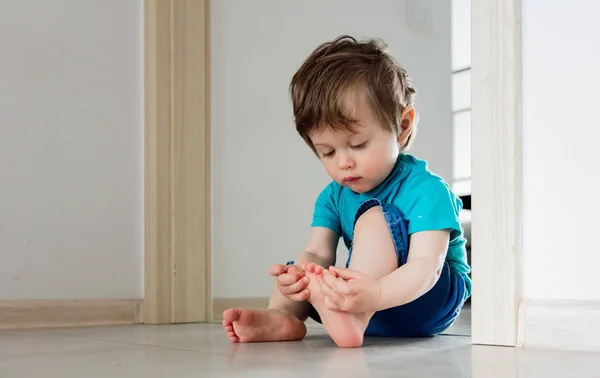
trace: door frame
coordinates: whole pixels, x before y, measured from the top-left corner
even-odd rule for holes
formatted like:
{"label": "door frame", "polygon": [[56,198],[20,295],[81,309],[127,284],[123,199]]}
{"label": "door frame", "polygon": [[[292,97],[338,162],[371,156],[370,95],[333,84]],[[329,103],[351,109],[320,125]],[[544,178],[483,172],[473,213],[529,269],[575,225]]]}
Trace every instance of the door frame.
{"label": "door frame", "polygon": [[211,272],[211,237],[210,86],[210,71],[209,0],[144,0],[144,45],[145,185],[145,242],[143,322],[154,324],[200,322],[212,319]]}
{"label": "door frame", "polygon": [[[168,323],[208,321],[212,320],[211,269],[210,51],[210,0],[145,0],[145,276],[144,321],[148,323]],[[472,220],[473,271],[472,324],[472,341],[476,344],[515,346],[517,342],[519,306],[521,302],[522,204],[522,47],[521,0],[479,0],[471,2],[472,58]]]}
{"label": "door frame", "polygon": [[478,344],[516,346],[518,338],[519,309],[522,299],[521,276],[523,198],[522,169],[523,161],[522,140],[522,0],[471,0],[471,54],[472,132],[472,251],[472,271],[473,285],[472,308],[472,342]]}

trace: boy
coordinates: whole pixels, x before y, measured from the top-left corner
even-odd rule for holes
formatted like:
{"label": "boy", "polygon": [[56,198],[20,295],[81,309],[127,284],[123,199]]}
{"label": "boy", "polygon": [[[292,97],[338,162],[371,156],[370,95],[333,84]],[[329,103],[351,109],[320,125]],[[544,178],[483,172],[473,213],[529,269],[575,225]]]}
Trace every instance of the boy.
{"label": "boy", "polygon": [[[358,41],[351,37],[343,36],[317,47],[293,77],[290,88],[297,131],[321,161],[333,181],[321,192],[315,204],[311,238],[304,252],[287,265],[272,265],[269,271],[276,279],[268,310],[229,309],[224,312],[223,326],[232,342],[284,341],[301,340],[307,334],[304,322],[309,316],[322,324],[336,344],[341,347],[361,347],[364,336],[413,337],[435,335],[448,328],[456,318],[465,300],[470,296],[471,288],[463,234],[459,219],[462,204],[442,179],[427,170],[426,163],[405,153],[414,138],[415,130],[414,90],[408,75],[385,50],[386,46],[375,40]],[[333,267],[337,245],[341,236],[350,251],[345,270]]]}

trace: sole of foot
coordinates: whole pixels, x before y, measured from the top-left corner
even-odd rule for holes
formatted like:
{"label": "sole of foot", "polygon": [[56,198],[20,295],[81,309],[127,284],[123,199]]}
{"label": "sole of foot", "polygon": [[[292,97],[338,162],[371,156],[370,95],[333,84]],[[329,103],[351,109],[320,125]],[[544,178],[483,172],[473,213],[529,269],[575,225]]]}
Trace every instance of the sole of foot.
{"label": "sole of foot", "polygon": [[309,301],[319,314],[323,326],[337,346],[344,348],[356,348],[361,347],[363,343],[364,333],[368,325],[369,317],[361,313],[349,313],[330,310],[325,303],[325,297],[316,279],[316,275],[323,273],[318,273],[311,271],[310,266],[307,274],[310,280],[309,287],[311,294]]}

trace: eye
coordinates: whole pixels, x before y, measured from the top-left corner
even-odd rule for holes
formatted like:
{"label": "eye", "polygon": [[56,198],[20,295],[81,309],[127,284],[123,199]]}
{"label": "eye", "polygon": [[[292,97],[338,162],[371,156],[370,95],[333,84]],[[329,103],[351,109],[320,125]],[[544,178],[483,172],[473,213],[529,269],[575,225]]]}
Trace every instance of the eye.
{"label": "eye", "polygon": [[334,150],[324,153],[320,154],[324,157],[330,157],[334,155],[335,151],[336,150]]}
{"label": "eye", "polygon": [[366,141],[357,145],[352,145],[351,148],[356,149],[361,149],[365,147],[366,147],[367,142]]}

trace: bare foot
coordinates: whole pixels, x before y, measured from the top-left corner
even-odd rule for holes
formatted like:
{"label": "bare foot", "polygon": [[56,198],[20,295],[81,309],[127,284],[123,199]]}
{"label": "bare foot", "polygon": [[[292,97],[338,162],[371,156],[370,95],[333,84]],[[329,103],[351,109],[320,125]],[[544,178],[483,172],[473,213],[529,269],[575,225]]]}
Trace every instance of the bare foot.
{"label": "bare foot", "polygon": [[223,315],[224,319],[222,323],[231,341],[235,343],[287,341],[295,341],[303,339],[306,334],[306,327],[303,322],[291,315],[275,310],[251,310],[247,309],[233,308],[225,311]]}
{"label": "bare foot", "polygon": [[309,288],[311,294],[309,301],[319,314],[323,325],[326,330],[335,343],[340,347],[349,348],[356,348],[362,346],[363,342],[364,333],[368,325],[370,318],[369,314],[359,313],[349,313],[330,310],[325,303],[325,297],[315,277],[323,272],[321,267],[316,268],[309,263],[305,268],[310,279]]}

